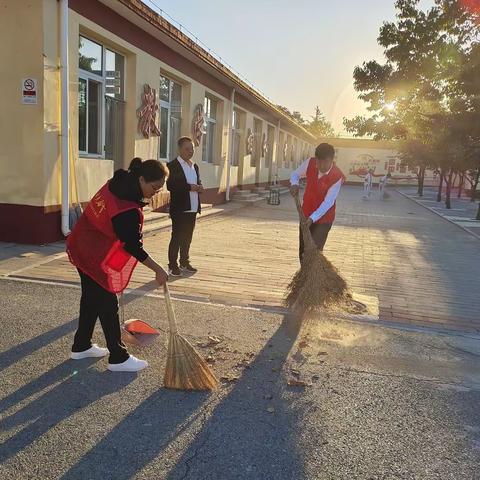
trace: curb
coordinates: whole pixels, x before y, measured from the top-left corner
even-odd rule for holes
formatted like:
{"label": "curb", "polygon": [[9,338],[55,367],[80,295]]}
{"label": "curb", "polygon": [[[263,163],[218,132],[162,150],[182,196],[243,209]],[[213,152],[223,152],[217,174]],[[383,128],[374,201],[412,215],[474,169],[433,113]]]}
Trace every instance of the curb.
{"label": "curb", "polygon": [[474,237],[478,240],[480,240],[480,235],[477,234],[449,219],[444,217],[443,215],[432,208],[425,205],[421,202],[403,192],[402,193],[399,189],[395,189],[395,191],[404,197],[410,200],[426,209],[440,217],[444,220],[452,224],[466,232]]}

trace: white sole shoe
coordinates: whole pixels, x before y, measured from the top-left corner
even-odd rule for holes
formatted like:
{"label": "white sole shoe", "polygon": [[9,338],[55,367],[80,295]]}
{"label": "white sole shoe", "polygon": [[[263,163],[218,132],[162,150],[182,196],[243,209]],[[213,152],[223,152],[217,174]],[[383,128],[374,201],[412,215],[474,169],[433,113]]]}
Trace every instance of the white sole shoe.
{"label": "white sole shoe", "polygon": [[85,351],[81,352],[71,352],[70,358],[74,360],[79,360],[87,358],[100,358],[105,356],[109,354],[108,348],[100,348],[97,344],[93,344],[92,347]]}
{"label": "white sole shoe", "polygon": [[140,371],[148,367],[148,362],[138,359],[132,355],[125,361],[119,364],[108,364],[108,370],[115,372],[135,372]]}

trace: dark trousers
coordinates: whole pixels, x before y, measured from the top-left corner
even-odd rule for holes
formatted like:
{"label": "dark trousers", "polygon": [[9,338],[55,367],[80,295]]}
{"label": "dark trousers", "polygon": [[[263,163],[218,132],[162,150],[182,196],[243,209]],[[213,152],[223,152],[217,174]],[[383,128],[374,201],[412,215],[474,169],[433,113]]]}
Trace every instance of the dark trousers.
{"label": "dark trousers", "polygon": [[169,246],[169,267],[172,268],[178,266],[177,262],[179,251],[180,253],[180,266],[186,266],[189,262],[189,252],[195,226],[197,213],[193,212],[183,212],[171,214],[172,228],[171,240]]}
{"label": "dark trousers", "polygon": [[[327,240],[329,232],[333,224],[329,223],[323,224],[317,223],[310,225],[310,231],[313,239],[319,250],[322,251]],[[301,262],[304,250],[304,242],[301,228],[300,228],[299,251],[299,257]]]}
{"label": "dark trousers", "polygon": [[88,276],[79,270],[82,291],[80,305],[79,325],[74,338],[74,343],[72,347],[72,352],[81,352],[87,350],[92,346],[91,341],[97,318],[100,319],[102,329],[105,336],[107,347],[110,353],[109,363],[121,363],[127,360],[129,357],[127,350],[121,339],[121,331],[118,312],[118,300],[116,295],[106,290]]}

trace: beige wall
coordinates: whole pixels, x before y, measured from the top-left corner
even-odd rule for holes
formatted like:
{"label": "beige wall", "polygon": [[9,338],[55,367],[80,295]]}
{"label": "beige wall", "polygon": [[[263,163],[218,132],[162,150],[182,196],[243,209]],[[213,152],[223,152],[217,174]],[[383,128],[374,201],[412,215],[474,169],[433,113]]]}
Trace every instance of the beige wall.
{"label": "beige wall", "polygon": [[[401,161],[397,151],[389,149],[377,148],[361,148],[363,147],[351,148],[340,147],[336,149],[336,160],[337,164],[344,174],[348,182],[363,182],[365,168],[374,170],[374,175],[379,176],[383,175],[389,171],[389,165],[391,168],[391,179],[389,183],[409,184],[417,182],[415,173],[410,170],[401,167]],[[376,183],[375,176],[373,181]]]}
{"label": "beige wall", "polygon": [[[0,118],[0,162],[4,175],[0,190],[0,202],[30,205],[59,205],[61,200],[60,116],[59,25],[59,3],[55,0],[3,0],[0,27],[2,38],[11,40],[0,42],[0,55],[8,66],[0,79],[2,90],[2,114]],[[199,164],[205,188],[217,188],[219,192],[225,192],[230,144],[229,133],[230,99],[222,96],[137,48],[70,9],[69,14],[69,75],[72,196],[76,201],[75,176],[80,201],[88,201],[98,189],[113,173],[113,162],[99,157],[78,157],[78,38],[80,33],[125,55],[125,98],[126,102],[124,152],[123,164],[126,168],[132,157],[157,158],[158,136],[146,140],[138,133],[136,111],[140,104],[144,85],[148,84],[158,92],[160,73],[180,82],[182,86],[182,135],[191,135],[192,116],[197,103],[203,104],[206,92],[218,100],[216,149],[213,163],[202,162],[202,145],[196,149],[194,160]],[[250,166],[250,156],[244,155],[239,160],[239,167],[231,167],[231,185],[272,181],[277,167],[266,167],[262,156],[258,170]],[[21,105],[21,78],[29,76],[38,79],[38,105]],[[245,133],[248,128],[254,129],[254,114],[246,112]],[[267,122],[262,119],[262,131],[267,132]],[[273,158],[277,159],[276,133]],[[282,172],[281,176],[288,178],[290,172]],[[243,138],[241,152],[245,153]]]}
{"label": "beige wall", "polygon": [[[43,206],[45,185],[43,165],[44,136],[43,138],[44,66],[42,45],[43,27],[43,2],[34,0],[1,0],[0,5],[1,9],[0,20],[0,30],[2,41],[0,41],[0,55],[3,67],[0,79],[1,102],[0,125],[0,166],[2,173],[2,179],[0,183],[0,202],[6,203]],[[26,77],[36,78],[38,82],[38,105],[21,105],[21,80]]]}

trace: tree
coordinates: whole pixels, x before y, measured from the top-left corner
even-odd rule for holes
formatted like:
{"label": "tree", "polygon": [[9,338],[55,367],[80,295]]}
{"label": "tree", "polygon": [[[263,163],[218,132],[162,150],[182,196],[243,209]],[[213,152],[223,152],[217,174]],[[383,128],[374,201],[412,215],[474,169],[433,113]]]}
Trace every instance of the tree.
{"label": "tree", "polygon": [[311,121],[304,119],[301,113],[297,111],[290,112],[289,108],[280,105],[276,107],[301,126],[308,130],[313,135],[318,139],[325,137],[331,137],[335,136],[335,132],[330,122],[325,117],[317,106],[315,110],[315,116],[313,116]]}
{"label": "tree", "polygon": [[311,121],[306,126],[307,130],[317,139],[324,137],[335,137],[335,132],[331,124],[325,117],[320,110],[317,105],[315,111],[315,116],[313,116]]}
{"label": "tree", "polygon": [[418,169],[419,195],[423,190],[424,169],[439,167],[442,181],[445,176],[447,183],[447,193],[451,188],[453,175],[460,162],[457,156],[461,139],[466,136],[462,133],[448,134],[448,142],[444,135],[457,117],[452,112],[450,98],[454,89],[464,59],[478,33],[474,15],[463,7],[459,0],[436,0],[435,6],[424,12],[418,8],[419,0],[397,0],[395,4],[397,11],[396,22],[385,22],[381,27],[378,42],[383,48],[386,61],[383,65],[375,61],[365,62],[354,70],[355,89],[359,92],[359,98],[368,103],[368,109],[371,115],[367,117],[360,116],[344,120],[345,127],[356,136],[370,135],[375,139],[390,139],[399,140],[399,148],[403,161]]}

